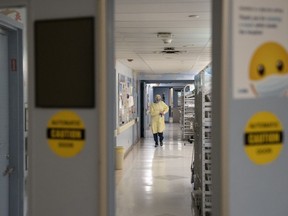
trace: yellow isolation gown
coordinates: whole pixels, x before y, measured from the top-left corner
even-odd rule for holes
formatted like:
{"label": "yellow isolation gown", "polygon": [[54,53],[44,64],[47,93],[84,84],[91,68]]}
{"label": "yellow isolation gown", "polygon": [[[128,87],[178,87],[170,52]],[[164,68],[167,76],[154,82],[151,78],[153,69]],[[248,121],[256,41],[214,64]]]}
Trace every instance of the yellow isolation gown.
{"label": "yellow isolation gown", "polygon": [[[165,127],[165,118],[164,114],[168,112],[169,111],[169,107],[162,101],[161,101],[157,103],[152,103],[150,106],[151,124],[151,129],[153,134],[157,133],[161,133],[164,131]],[[163,112],[163,114],[161,117],[160,112]]]}

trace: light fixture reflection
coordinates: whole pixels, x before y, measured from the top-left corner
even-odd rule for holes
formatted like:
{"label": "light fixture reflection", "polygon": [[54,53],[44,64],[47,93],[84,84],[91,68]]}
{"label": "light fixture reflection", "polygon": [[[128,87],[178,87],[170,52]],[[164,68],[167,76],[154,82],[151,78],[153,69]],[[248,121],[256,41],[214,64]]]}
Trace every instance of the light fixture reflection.
{"label": "light fixture reflection", "polygon": [[153,175],[152,170],[148,170],[144,172],[143,177],[144,185],[147,186],[152,186],[153,184]]}
{"label": "light fixture reflection", "polygon": [[145,191],[146,192],[152,192],[152,186],[146,186],[144,187]]}
{"label": "light fixture reflection", "polygon": [[184,145],[180,142],[176,143],[178,144],[178,150],[182,150],[183,146]]}

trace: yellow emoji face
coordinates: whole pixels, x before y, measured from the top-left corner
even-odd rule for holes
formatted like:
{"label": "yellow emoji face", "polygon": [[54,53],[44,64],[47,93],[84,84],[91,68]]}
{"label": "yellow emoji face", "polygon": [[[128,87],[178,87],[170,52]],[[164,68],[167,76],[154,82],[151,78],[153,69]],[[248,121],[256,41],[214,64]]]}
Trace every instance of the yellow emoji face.
{"label": "yellow emoji face", "polygon": [[281,75],[288,74],[288,54],[284,47],[277,43],[273,42],[269,42],[262,45],[256,50],[250,63],[250,75],[249,73],[250,80],[256,81],[264,78],[271,75]]}

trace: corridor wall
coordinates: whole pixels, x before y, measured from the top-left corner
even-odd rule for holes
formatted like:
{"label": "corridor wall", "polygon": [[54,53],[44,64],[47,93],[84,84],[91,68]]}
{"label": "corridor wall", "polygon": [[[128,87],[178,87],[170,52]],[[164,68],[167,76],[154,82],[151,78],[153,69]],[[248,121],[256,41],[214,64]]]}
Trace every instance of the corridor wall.
{"label": "corridor wall", "polygon": [[[116,75],[115,73],[116,79],[116,107],[116,117],[117,115],[116,121],[116,125],[117,127],[115,131],[116,139],[116,146],[120,146],[124,147],[125,151],[125,156],[133,146],[135,144],[139,141],[140,137],[140,124],[137,118],[139,115],[139,101],[138,96],[140,91],[139,87],[139,83],[137,75],[129,68],[125,65],[121,63],[118,61],[116,61]],[[135,112],[135,118],[130,121],[127,125],[120,126],[119,117],[118,119],[119,113],[119,94],[118,89],[119,82],[118,77],[119,79],[119,74],[123,75],[127,77],[135,80],[135,86],[133,86],[133,91],[137,91],[132,93],[137,96],[135,97],[134,98],[134,103],[136,103],[137,110],[136,108]],[[125,128],[124,130],[120,129],[124,127]]]}

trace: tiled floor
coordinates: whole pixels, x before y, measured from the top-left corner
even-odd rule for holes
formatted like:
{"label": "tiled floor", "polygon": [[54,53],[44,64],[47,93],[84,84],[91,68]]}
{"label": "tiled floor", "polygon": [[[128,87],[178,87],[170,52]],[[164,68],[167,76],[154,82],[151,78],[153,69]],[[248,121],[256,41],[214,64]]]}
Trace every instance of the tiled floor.
{"label": "tiled floor", "polygon": [[189,216],[193,215],[191,208],[191,194],[192,188],[191,183],[191,171],[190,169],[192,157],[192,144],[185,145],[181,139],[181,133],[179,124],[166,124],[166,130],[164,134],[164,146],[155,148],[152,134],[135,146],[124,161],[124,169],[121,171],[116,171],[116,216]]}

